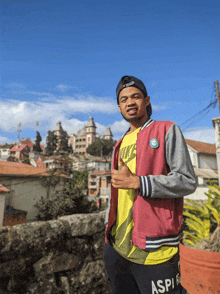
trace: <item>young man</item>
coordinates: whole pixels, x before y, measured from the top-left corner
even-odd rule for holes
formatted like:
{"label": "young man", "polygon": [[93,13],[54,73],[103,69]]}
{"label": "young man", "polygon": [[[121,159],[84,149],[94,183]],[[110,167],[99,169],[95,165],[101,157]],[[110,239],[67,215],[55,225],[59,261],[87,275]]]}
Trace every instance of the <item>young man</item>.
{"label": "young man", "polygon": [[152,111],[149,97],[143,82],[133,76],[124,76],[120,80],[116,90],[117,99],[119,110],[125,120],[129,122],[130,127],[126,134],[115,144],[112,162],[112,178],[111,197],[108,202],[106,235],[105,258],[106,271],[114,294],[155,294],[166,293],[185,294],[186,292],[180,285],[178,262],[178,247],[181,228],[183,205],[183,196],[193,193],[196,188],[196,181],[194,171],[190,159],[185,141],[179,128],[175,123],[168,121],[155,121],[150,118]]}

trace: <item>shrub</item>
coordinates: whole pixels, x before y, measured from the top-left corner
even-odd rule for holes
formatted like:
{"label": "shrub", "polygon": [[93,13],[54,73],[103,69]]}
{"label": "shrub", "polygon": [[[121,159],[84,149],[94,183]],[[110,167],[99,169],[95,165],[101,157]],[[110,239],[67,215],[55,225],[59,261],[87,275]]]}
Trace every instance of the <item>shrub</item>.
{"label": "shrub", "polygon": [[204,194],[208,197],[206,201],[199,203],[193,200],[186,199],[187,204],[184,205],[184,210],[183,214],[186,219],[185,222],[188,228],[182,232],[189,238],[184,240],[186,242],[193,245],[200,241],[202,238],[209,239],[210,235],[217,227],[220,222],[220,187],[216,185],[213,186],[208,186],[209,192]]}
{"label": "shrub", "polygon": [[[48,195],[48,197],[42,197],[35,205],[39,211],[37,216],[38,220],[48,220],[55,219],[61,216],[79,213],[90,213],[97,210],[96,203],[95,201],[90,201],[87,199],[88,177],[88,172],[86,171],[81,172],[75,171],[73,173],[73,178],[67,179],[65,184],[63,190],[52,195]],[[49,180],[48,183],[49,184],[54,181]]]}

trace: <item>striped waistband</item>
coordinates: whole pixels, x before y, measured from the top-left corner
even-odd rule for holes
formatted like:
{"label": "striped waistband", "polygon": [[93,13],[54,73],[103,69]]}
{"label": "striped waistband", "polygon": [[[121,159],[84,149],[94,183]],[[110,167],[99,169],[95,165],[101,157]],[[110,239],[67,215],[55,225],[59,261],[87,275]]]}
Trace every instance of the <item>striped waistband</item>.
{"label": "striped waistband", "polygon": [[146,237],[146,243],[145,250],[149,251],[153,251],[158,249],[162,246],[170,246],[174,247],[179,245],[180,234],[176,235],[171,235],[163,237],[159,237],[153,238]]}

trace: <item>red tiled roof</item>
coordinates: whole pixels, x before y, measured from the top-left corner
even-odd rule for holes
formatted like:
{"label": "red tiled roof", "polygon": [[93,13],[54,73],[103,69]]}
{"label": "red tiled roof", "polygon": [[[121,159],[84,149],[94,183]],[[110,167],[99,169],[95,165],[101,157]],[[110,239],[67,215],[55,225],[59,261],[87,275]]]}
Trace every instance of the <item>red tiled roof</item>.
{"label": "red tiled roof", "polygon": [[27,145],[28,145],[28,147],[32,148],[34,144],[28,139],[24,139],[20,141],[22,142],[20,143]]}
{"label": "red tiled roof", "polygon": [[107,175],[111,174],[111,170],[110,169],[108,170],[99,171],[97,170],[91,171],[91,174],[100,175]]}
{"label": "red tiled roof", "polygon": [[0,193],[3,192],[1,193],[10,192],[10,190],[9,190],[1,184],[0,185]]}
{"label": "red tiled roof", "polygon": [[19,163],[15,162],[11,162],[1,161],[0,164],[0,175],[17,175],[26,176],[43,175],[47,175],[46,170],[47,169],[34,167],[28,164]]}
{"label": "red tiled roof", "polygon": [[216,170],[206,169],[202,169],[196,168],[194,169],[196,176],[198,176],[202,178],[209,178],[213,179],[214,178],[218,179],[218,171]]}
{"label": "red tiled roof", "polygon": [[3,148],[8,149],[9,147],[9,149],[13,147],[14,145],[15,144],[10,144],[4,143],[6,144],[0,144],[0,148]]}
{"label": "red tiled roof", "polygon": [[215,144],[211,144],[203,142],[197,141],[186,139],[186,144],[195,150],[199,153],[216,154],[216,148]]}
{"label": "red tiled roof", "polygon": [[[46,171],[46,169],[44,168],[34,167],[28,164],[13,162],[0,161],[0,176],[2,175],[6,175],[25,176],[45,176],[49,175]],[[66,175],[62,174],[59,175],[62,177],[67,177]]]}
{"label": "red tiled roof", "polygon": [[21,151],[28,145],[22,144],[20,145],[16,145],[11,148],[10,151]]}

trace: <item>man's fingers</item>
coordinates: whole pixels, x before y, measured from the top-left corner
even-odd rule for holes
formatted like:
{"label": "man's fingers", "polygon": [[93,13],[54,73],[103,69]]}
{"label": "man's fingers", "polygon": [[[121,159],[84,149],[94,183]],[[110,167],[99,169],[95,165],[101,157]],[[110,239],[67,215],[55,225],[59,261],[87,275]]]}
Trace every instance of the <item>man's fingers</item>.
{"label": "man's fingers", "polygon": [[116,175],[118,171],[114,169],[114,170],[111,171],[111,175]]}
{"label": "man's fingers", "polygon": [[120,164],[123,168],[124,165],[125,167],[126,165],[123,161],[120,155],[119,160]]}
{"label": "man's fingers", "polygon": [[122,168],[122,170],[128,169],[129,170],[128,166],[125,164],[120,155],[119,160],[120,164]]}

